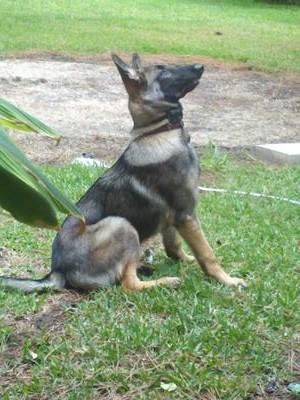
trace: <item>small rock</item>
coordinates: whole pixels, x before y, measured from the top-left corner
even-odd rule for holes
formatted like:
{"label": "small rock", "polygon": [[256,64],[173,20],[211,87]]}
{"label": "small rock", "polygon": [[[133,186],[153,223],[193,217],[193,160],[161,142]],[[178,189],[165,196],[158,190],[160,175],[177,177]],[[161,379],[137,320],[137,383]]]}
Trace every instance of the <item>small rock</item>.
{"label": "small rock", "polygon": [[300,383],[298,382],[294,382],[296,383],[290,383],[287,387],[287,388],[292,394],[296,395],[300,395]]}
{"label": "small rock", "polygon": [[30,356],[33,360],[36,360],[38,358],[38,354],[31,350],[28,351]]}
{"label": "small rock", "polygon": [[90,152],[83,152],[82,155],[82,157],[86,158],[90,158],[94,159],[94,154]]}
{"label": "small rock", "polygon": [[72,161],[72,164],[80,164],[89,167],[95,166],[107,168],[110,166],[104,161],[92,158],[86,157],[87,156],[82,156],[77,158]]}
{"label": "small rock", "polygon": [[266,393],[270,394],[274,393],[278,390],[278,386],[275,380],[271,380],[265,385],[264,389]]}
{"label": "small rock", "polygon": [[177,389],[177,385],[175,383],[171,382],[172,383],[167,383],[161,382],[160,386],[161,388],[162,389],[169,392],[175,391]]}
{"label": "small rock", "polygon": [[149,248],[145,250],[144,254],[144,258],[146,263],[151,265],[152,263],[153,265],[154,255],[153,250]]}

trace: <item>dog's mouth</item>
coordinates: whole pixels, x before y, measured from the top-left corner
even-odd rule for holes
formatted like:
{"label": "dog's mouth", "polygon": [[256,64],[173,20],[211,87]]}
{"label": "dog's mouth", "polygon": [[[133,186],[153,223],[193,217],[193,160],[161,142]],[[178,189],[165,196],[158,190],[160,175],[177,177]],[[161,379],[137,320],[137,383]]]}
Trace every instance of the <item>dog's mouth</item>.
{"label": "dog's mouth", "polygon": [[184,97],[185,95],[193,90],[198,86],[200,78],[197,78],[187,84],[178,96],[179,99]]}
{"label": "dog's mouth", "polygon": [[179,98],[181,98],[185,96],[186,94],[195,89],[198,85],[201,77],[204,71],[204,67],[200,64],[194,64],[192,68],[192,73],[195,77],[195,78],[190,80],[185,86],[183,90],[181,92]]}
{"label": "dog's mouth", "polygon": [[194,89],[198,86],[200,79],[201,78],[197,78],[193,80],[190,84],[188,90],[189,88],[189,92],[190,91]]}
{"label": "dog's mouth", "polygon": [[194,67],[194,71],[197,71],[198,79],[198,81],[201,77],[204,71],[204,66],[201,64],[195,64]]}
{"label": "dog's mouth", "polygon": [[177,103],[179,99],[183,98],[185,95],[193,90],[197,87],[199,83],[199,79],[197,78],[185,84],[183,88],[178,88],[177,93],[172,95],[173,96],[165,96],[166,100],[173,103]]}

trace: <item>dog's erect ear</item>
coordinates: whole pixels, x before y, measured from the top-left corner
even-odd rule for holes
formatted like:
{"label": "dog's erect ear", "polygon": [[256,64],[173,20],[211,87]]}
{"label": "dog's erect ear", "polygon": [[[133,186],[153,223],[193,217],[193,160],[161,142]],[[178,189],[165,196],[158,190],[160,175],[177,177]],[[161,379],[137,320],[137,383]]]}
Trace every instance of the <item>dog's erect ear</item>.
{"label": "dog's erect ear", "polygon": [[139,78],[140,86],[145,88],[146,86],[147,88],[147,80],[141,61],[139,55],[136,53],[135,52],[132,56],[132,66],[133,68],[136,72]]}
{"label": "dog's erect ear", "polygon": [[[144,82],[144,74],[140,70],[134,69],[136,68],[127,64],[119,57],[115,54],[112,54],[112,58],[120,74],[125,87],[128,93],[131,98],[136,98],[140,96],[140,88]],[[136,60],[134,63],[136,64]]]}
{"label": "dog's erect ear", "polygon": [[115,54],[112,54],[112,58],[122,78],[124,77],[132,79],[138,79],[138,76],[134,69],[127,64],[119,57]]}
{"label": "dog's erect ear", "polygon": [[142,66],[140,58],[138,54],[136,53],[135,52],[132,56],[132,67],[137,71],[142,71]]}

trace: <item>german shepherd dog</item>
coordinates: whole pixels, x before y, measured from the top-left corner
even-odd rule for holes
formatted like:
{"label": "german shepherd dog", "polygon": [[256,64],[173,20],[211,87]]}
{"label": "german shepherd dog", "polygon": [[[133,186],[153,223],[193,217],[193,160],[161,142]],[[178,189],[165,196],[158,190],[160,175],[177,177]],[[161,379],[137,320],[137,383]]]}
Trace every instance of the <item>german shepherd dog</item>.
{"label": "german shepherd dog", "polygon": [[159,65],[149,66],[142,66],[139,56],[135,53],[130,64],[126,63],[113,53],[112,58],[120,74],[129,97],[129,109],[134,123],[131,142],[116,163],[93,184],[80,200],[77,205],[85,217],[84,232],[79,220],[71,215],[64,222],[53,243],[51,272],[42,279],[36,280],[2,277],[0,281],[1,286],[17,288],[27,292],[44,288],[60,289],[65,288],[94,289],[120,282],[124,288],[130,291],[137,291],[159,285],[178,285],[181,281],[176,277],[165,277],[155,280],[143,281],[138,278],[137,271],[139,264],[140,244],[157,233],[161,233],[166,254],[175,259],[191,261],[192,257],[185,254],[181,247],[180,236],[186,241],[205,274],[213,277],[223,284],[236,286],[245,284],[243,280],[229,276],[219,265],[214,254],[203,233],[195,212],[198,191],[199,165],[195,152],[190,143],[190,138],[183,127],[180,99],[197,86],[204,69],[200,64],[172,66]]}

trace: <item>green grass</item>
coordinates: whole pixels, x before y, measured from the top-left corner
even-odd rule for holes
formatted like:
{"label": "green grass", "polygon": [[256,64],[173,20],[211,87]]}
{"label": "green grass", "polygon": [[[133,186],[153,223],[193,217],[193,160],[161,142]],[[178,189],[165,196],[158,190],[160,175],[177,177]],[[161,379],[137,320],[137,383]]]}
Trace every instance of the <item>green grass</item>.
{"label": "green grass", "polygon": [[[47,50],[57,52],[69,52],[79,54],[94,54],[112,50],[117,51],[152,53],[160,53],[207,56],[223,60],[247,62],[251,67],[272,71],[300,71],[300,53],[297,45],[300,41],[300,6],[287,6],[251,0],[219,0],[209,1],[151,0],[146,2],[141,0],[134,1],[124,0],[120,1],[96,0],[83,2],[78,0],[70,2],[65,0],[47,1],[29,0],[25,2],[18,0],[0,0],[1,17],[0,36],[0,52],[4,54],[30,50]],[[215,35],[219,31],[223,35]]]}
{"label": "green grass", "polygon": [[[4,319],[0,326],[0,383],[6,382],[1,399],[95,399],[108,398],[141,399],[250,399],[255,391],[261,391],[271,376],[276,378],[282,395],[285,383],[298,379],[296,365],[299,361],[299,255],[300,219],[299,206],[279,201],[227,194],[207,194],[202,196],[199,213],[204,229],[224,268],[232,274],[244,278],[250,285],[245,292],[222,286],[206,278],[197,266],[180,264],[166,258],[163,252],[155,254],[155,276],[181,275],[182,285],[176,290],[160,287],[148,292],[127,295],[120,287],[113,287],[74,298],[74,294],[24,294],[0,291],[0,314]],[[253,191],[299,199],[299,167],[270,168],[255,162],[238,162],[212,151],[203,156],[204,185]],[[15,249],[11,257],[19,263],[11,266],[11,274],[28,271],[29,275],[48,270],[50,246],[53,234],[14,223],[6,224],[1,220],[0,245],[5,249]],[[47,167],[46,171],[55,183],[73,199],[78,198],[97,176],[98,171],[75,166],[61,168]],[[22,322],[33,321],[54,306],[64,312],[63,317],[46,328],[18,331]],[[173,384],[164,389],[162,384]],[[8,273],[6,263],[2,269]]]}

